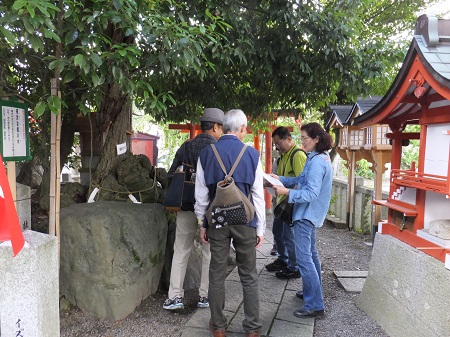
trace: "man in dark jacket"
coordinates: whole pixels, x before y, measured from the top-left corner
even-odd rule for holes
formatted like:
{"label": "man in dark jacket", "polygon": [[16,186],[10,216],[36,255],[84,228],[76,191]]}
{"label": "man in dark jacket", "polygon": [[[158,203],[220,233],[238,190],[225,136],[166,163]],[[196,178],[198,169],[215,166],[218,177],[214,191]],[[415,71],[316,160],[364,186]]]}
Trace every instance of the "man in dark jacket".
{"label": "man in dark jacket", "polygon": [[[192,209],[182,210],[177,213],[177,222],[174,246],[174,253],[172,263],[168,299],[163,303],[163,308],[169,310],[174,310],[183,309],[184,305],[183,301],[184,293],[183,285],[189,257],[194,246],[194,239],[198,228],[196,216],[193,211],[193,206],[196,200],[192,200]],[[177,168],[183,164],[187,164],[195,168],[200,151],[207,146],[217,141],[223,132],[223,122],[224,112],[216,108],[206,108],[200,120],[202,133],[198,135],[193,139],[184,143],[177,151],[173,162],[168,172],[169,178],[173,175]],[[197,304],[198,308],[209,308],[208,296],[210,252],[209,244],[202,244],[202,264],[201,281],[199,289],[199,300]]]}

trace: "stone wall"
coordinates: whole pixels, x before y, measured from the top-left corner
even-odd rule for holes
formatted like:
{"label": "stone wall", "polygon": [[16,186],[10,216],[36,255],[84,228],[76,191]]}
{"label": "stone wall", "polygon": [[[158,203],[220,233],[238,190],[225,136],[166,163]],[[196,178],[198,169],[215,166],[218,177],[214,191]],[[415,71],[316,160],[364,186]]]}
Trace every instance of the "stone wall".
{"label": "stone wall", "polygon": [[357,306],[364,310],[367,314],[377,321],[390,337],[414,336],[439,337],[448,337],[450,332],[450,321],[449,317],[450,303],[447,299],[450,293],[450,271],[446,269],[444,263],[422,252],[391,236],[376,233],[373,254],[371,260],[368,277],[365,282],[363,289],[356,302]]}
{"label": "stone wall", "polygon": [[[373,222],[372,216],[374,207],[371,203],[374,194],[374,190],[363,186],[364,180],[357,176],[355,189],[354,208],[353,221],[351,225],[352,228],[366,234],[370,233]],[[347,205],[348,187],[347,182],[336,178],[333,179],[332,194],[332,202],[329,209],[329,213],[332,217],[326,217],[333,222],[346,224],[347,214]],[[386,207],[382,207],[382,219],[387,219],[387,211]],[[383,200],[388,197],[388,193],[383,193]]]}

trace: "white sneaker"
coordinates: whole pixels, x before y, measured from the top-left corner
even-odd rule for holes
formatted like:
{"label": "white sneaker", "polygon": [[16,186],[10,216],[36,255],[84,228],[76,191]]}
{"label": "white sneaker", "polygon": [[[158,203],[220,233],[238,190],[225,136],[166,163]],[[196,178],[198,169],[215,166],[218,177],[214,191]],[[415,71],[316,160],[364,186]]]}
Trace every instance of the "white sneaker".
{"label": "white sneaker", "polygon": [[198,308],[209,308],[209,302],[207,297],[200,297],[198,302],[197,305]]}
{"label": "white sneaker", "polygon": [[163,305],[163,309],[170,310],[177,310],[184,309],[183,298],[181,297],[174,297],[176,298],[166,300]]}

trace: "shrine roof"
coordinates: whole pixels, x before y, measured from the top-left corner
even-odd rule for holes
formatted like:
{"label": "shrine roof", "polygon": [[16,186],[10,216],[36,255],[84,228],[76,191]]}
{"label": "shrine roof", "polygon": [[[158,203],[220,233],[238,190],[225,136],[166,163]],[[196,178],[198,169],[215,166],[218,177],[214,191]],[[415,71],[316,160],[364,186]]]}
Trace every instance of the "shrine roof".
{"label": "shrine roof", "polygon": [[364,127],[375,124],[395,124],[399,125],[416,122],[424,109],[431,111],[447,111],[450,106],[450,20],[438,19],[434,16],[421,15],[418,19],[412,41],[402,66],[387,93],[382,97],[380,101],[365,113],[356,117],[353,122],[359,126]]}
{"label": "shrine roof", "polygon": [[359,98],[352,107],[350,114],[347,117],[344,124],[348,125],[353,124],[353,120],[357,117],[365,113],[375,106],[382,98],[382,96],[371,96],[367,98]]}
{"label": "shrine roof", "polygon": [[344,123],[350,113],[352,109],[352,105],[331,105],[330,108],[332,112],[331,116],[326,124],[326,128],[328,129],[333,126],[331,125],[337,123],[342,127]]}

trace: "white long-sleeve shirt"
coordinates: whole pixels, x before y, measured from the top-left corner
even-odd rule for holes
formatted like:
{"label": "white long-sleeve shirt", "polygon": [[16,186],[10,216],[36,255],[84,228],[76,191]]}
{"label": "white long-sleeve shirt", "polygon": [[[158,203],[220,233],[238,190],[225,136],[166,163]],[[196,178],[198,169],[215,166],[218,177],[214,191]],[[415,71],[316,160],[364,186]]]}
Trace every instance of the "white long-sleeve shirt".
{"label": "white long-sleeve shirt", "polygon": [[[266,226],[265,206],[263,180],[263,173],[261,161],[259,160],[255,175],[255,180],[251,188],[252,200],[256,210],[257,222],[257,227],[256,232],[257,236],[263,236],[265,232]],[[206,211],[210,202],[209,195],[209,191],[206,185],[204,177],[204,171],[199,159],[197,162],[195,192],[195,198],[196,202],[194,207],[194,211],[198,219],[204,219]]]}

